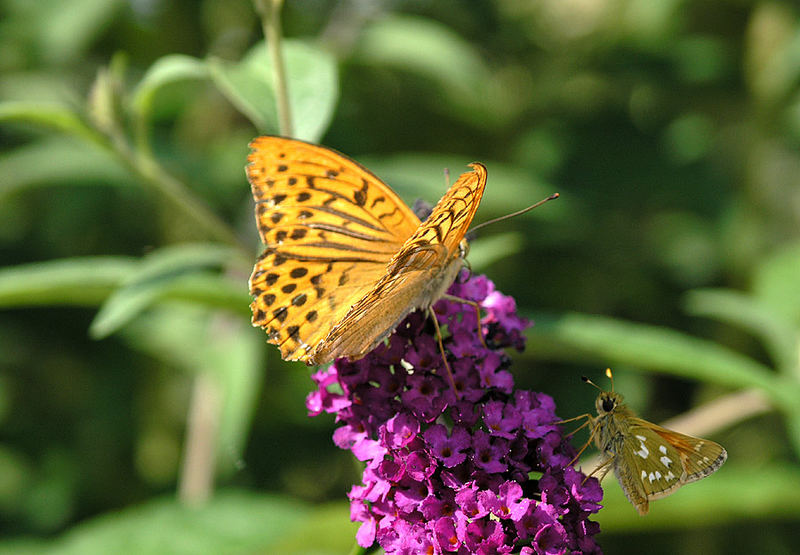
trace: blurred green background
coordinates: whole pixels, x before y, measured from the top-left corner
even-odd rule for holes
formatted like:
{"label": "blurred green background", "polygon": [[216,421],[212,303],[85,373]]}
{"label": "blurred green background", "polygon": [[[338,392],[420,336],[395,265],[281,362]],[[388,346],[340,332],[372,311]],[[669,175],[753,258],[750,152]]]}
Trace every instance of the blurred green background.
{"label": "blurred green background", "polygon": [[[516,384],[553,395],[564,418],[592,410],[595,391],[578,380],[583,373],[604,386],[603,368],[614,367],[617,387],[642,416],[657,422],[720,398],[734,401],[692,421],[697,430],[727,446],[730,460],[712,477],[653,504],[649,517],[638,517],[612,480],[607,481],[600,542],[608,553],[795,553],[800,505],[800,9],[793,2],[730,0],[346,1],[288,1],[281,12],[294,135],[343,151],[379,174],[407,200],[436,201],[445,188],[444,167],[456,176],[473,160],[487,164],[490,178],[476,222],[511,212],[558,190],[561,200],[480,232],[469,255],[473,266],[518,300],[520,312],[536,320],[526,353],[514,355]],[[331,443],[331,417],[307,418],[303,403],[311,385],[305,365],[286,364],[249,323],[247,276],[260,248],[243,168],[251,137],[278,132],[269,56],[263,45],[262,19],[248,0],[0,0],[0,552],[161,553],[347,553],[355,541],[344,493],[359,479],[359,465]]]}

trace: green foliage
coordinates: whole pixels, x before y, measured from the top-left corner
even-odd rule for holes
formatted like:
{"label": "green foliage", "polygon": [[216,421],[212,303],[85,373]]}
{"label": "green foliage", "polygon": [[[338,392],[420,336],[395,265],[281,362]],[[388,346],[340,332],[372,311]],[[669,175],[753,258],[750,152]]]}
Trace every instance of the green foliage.
{"label": "green foliage", "polygon": [[[296,120],[294,137],[314,142],[319,140],[330,123],[338,95],[338,85],[335,62],[331,55],[321,49],[300,41],[286,41],[284,45],[284,51],[291,110]],[[235,64],[216,59],[210,60],[208,65],[211,76],[219,89],[242,113],[246,115],[261,133],[278,134],[278,118],[275,110],[276,98],[268,53],[265,44],[259,43],[251,49],[241,61]]]}
{"label": "green foliage", "polygon": [[[557,191],[562,198],[526,215],[480,231],[469,256],[474,270],[486,273],[536,321],[525,353],[516,357],[516,378],[554,396],[564,417],[590,409],[592,395],[576,379],[613,365],[620,388],[648,418],[666,417],[731,393],[755,390],[767,401],[766,413],[730,413],[711,435],[727,447],[730,459],[715,476],[654,504],[648,518],[639,518],[610,482],[602,513],[603,542],[630,551],[648,532],[654,552],[790,551],[792,536],[775,523],[800,520],[797,458],[800,453],[800,189],[795,181],[800,173],[800,11],[788,3],[602,1],[576,11],[560,0],[471,2],[426,3],[407,9],[323,1],[314,11],[294,2],[284,6],[286,78],[295,136],[344,151],[383,178],[410,203],[418,196],[433,203],[451,181],[476,159],[488,165],[489,182],[477,222],[511,212]],[[333,422],[307,419],[302,401],[310,385],[302,366],[283,362],[249,321],[247,278],[259,248],[243,166],[251,137],[278,131],[277,88],[256,10],[247,2],[133,3],[86,0],[31,2],[0,0],[0,135],[0,311],[0,531],[0,552],[219,552],[342,553],[352,548],[354,531],[342,498],[358,470],[329,443]],[[186,458],[222,487],[199,509],[162,496],[165,491],[188,490]],[[765,525],[740,540],[740,523],[757,519]]]}

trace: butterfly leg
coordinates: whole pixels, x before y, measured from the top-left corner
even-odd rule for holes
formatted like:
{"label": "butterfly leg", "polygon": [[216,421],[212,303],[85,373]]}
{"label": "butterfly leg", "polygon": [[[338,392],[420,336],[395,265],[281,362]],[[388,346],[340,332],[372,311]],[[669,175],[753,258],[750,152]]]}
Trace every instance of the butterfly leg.
{"label": "butterfly leg", "polygon": [[436,315],[432,307],[431,306],[428,310],[430,316],[433,321],[439,347],[450,384],[457,399],[459,397],[454,378],[444,350],[441,331],[438,322]]}
{"label": "butterfly leg", "polygon": [[581,484],[584,483],[597,472],[602,469],[603,469],[602,473],[597,478],[601,483],[609,471],[612,467],[611,464],[615,458],[615,454],[612,454],[596,467],[587,475],[585,477]]}
{"label": "butterfly leg", "polygon": [[446,294],[440,298],[447,300],[461,303],[470,305],[474,308],[476,312],[477,324],[477,333],[483,347],[488,349],[481,329],[480,318],[481,320],[480,307],[477,302]]}
{"label": "butterfly leg", "polygon": [[[588,447],[591,443],[598,429],[598,426],[593,426],[589,437],[568,465],[569,466],[573,466],[581,455]],[[586,418],[586,421],[579,427],[570,434],[571,435],[575,433],[584,427],[593,423],[593,419],[591,415],[586,414],[561,422],[567,422],[576,420],[582,418]]]}

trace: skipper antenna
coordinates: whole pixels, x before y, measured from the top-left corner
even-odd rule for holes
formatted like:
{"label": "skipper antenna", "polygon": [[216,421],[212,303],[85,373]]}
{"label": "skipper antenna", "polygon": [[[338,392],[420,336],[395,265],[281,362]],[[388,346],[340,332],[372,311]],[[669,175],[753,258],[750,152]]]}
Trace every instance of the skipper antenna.
{"label": "skipper antenna", "polygon": [[598,389],[599,391],[604,392],[604,390],[598,386],[587,377],[586,376],[582,376],[581,378],[583,382],[587,383],[592,386]]}
{"label": "skipper antenna", "polygon": [[605,372],[606,376],[611,380],[611,391],[614,392],[614,387],[613,374],[610,368],[607,368]]}

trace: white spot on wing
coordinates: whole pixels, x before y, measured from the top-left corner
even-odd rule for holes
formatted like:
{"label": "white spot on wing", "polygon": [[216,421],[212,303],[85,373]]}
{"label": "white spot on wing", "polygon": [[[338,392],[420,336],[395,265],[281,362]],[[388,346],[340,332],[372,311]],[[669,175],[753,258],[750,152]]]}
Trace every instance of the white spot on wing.
{"label": "white spot on wing", "polygon": [[641,478],[643,482],[646,478],[647,480],[647,472],[644,470],[642,470],[641,477]]}
{"label": "white spot on wing", "polygon": [[660,459],[660,460],[664,466],[669,467],[670,465],[673,461],[669,458],[666,456],[662,456]]}
{"label": "white spot on wing", "polygon": [[670,471],[665,475],[665,479],[669,481],[673,480],[675,479],[675,475]]}
{"label": "white spot on wing", "polygon": [[636,435],[635,437],[641,441],[639,442],[643,442],[646,441],[646,437],[641,435]]}
{"label": "white spot on wing", "polygon": [[659,448],[659,450],[662,454],[666,454],[667,452],[667,448],[663,445],[662,444]]}
{"label": "white spot on wing", "polygon": [[[649,455],[649,451],[647,447],[645,446],[643,440],[640,444],[640,450],[634,452],[636,454],[644,459],[646,459]],[[636,436],[639,437],[641,436]]]}

